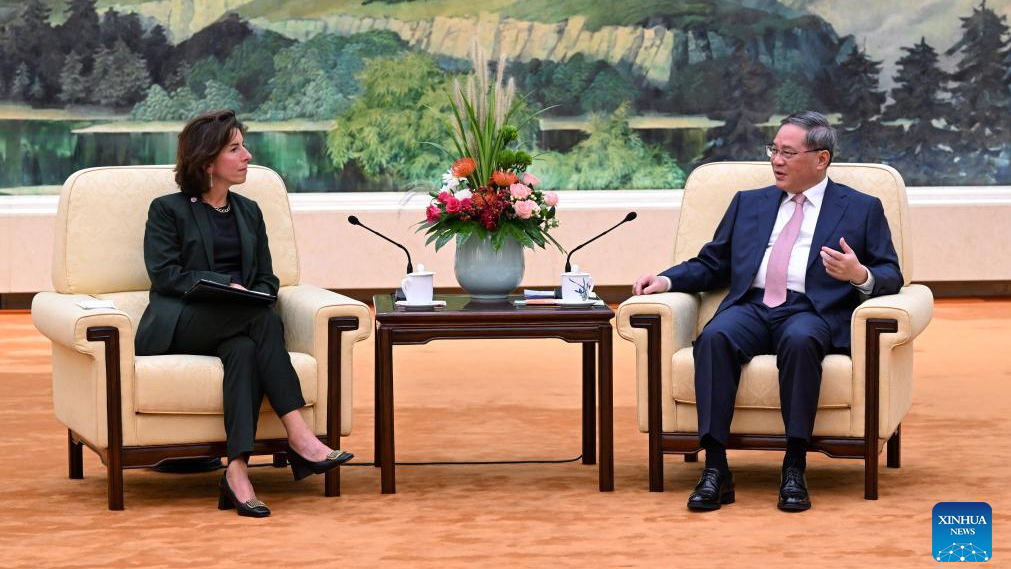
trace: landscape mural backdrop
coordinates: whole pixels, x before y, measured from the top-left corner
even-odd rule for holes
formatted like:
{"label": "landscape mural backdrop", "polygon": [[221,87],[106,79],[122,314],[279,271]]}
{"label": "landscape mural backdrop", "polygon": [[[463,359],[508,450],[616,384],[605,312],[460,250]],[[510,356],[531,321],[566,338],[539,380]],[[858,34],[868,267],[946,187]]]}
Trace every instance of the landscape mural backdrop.
{"label": "landscape mural backdrop", "polygon": [[482,0],[162,0],[111,2],[104,0],[0,0],[0,194],[53,193],[68,175],[81,167],[174,162],[175,136],[184,121],[205,110],[233,107],[251,127],[246,139],[256,162],[279,171],[292,192],[391,191],[436,183],[452,161],[427,141],[447,146],[448,88],[453,78],[471,71],[468,54],[475,39],[494,61],[504,52],[507,76],[514,78],[529,110],[548,109],[522,131],[522,145],[537,155],[533,168],[547,189],[679,188],[694,166],[714,160],[761,159],[781,116],[806,107],[825,111],[842,131],[839,161],[884,162],[897,168],[910,186],[1011,184],[1011,0],[929,0],[876,3],[841,0],[622,0]]}

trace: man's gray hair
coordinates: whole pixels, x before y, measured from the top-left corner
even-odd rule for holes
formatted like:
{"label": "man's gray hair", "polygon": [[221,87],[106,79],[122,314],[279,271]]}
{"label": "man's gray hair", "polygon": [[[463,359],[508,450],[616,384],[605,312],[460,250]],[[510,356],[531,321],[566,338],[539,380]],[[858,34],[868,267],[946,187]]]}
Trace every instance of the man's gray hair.
{"label": "man's gray hair", "polygon": [[805,143],[809,150],[827,150],[830,155],[830,164],[834,157],[838,141],[837,131],[832,127],[825,116],[815,111],[806,110],[792,114],[781,120],[781,125],[791,124],[803,128],[806,132]]}

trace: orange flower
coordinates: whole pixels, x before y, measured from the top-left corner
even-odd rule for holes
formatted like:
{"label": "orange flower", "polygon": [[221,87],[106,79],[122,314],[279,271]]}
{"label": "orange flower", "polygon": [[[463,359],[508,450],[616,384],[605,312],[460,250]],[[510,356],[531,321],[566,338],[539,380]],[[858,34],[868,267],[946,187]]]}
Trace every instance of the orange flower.
{"label": "orange flower", "polygon": [[499,187],[507,187],[514,183],[518,182],[518,177],[514,173],[495,170],[492,175],[492,182]]}
{"label": "orange flower", "polygon": [[497,194],[488,187],[483,186],[477,190],[479,191],[474,192],[472,196],[472,204],[478,209],[484,209],[493,205],[498,199]]}
{"label": "orange flower", "polygon": [[457,160],[451,168],[453,175],[459,178],[465,178],[470,176],[474,171],[476,167],[476,162],[473,158],[465,157]]}

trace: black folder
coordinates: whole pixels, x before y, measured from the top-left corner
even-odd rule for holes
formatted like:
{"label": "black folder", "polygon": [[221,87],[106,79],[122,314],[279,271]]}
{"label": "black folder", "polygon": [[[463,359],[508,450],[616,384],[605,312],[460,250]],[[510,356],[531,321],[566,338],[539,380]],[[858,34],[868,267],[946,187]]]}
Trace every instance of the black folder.
{"label": "black folder", "polygon": [[240,289],[205,279],[201,279],[183,295],[183,299],[188,302],[228,303],[233,304],[266,305],[274,303],[277,299],[275,295],[249,290]]}

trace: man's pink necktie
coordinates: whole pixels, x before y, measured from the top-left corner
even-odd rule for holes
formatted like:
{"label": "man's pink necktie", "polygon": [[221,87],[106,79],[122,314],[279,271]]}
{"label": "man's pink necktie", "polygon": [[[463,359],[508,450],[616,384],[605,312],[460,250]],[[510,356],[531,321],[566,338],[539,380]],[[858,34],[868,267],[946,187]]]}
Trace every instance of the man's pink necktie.
{"label": "man's pink necktie", "polygon": [[795,203],[795,209],[793,215],[780,233],[772,249],[767,268],[765,290],[763,300],[764,304],[770,307],[776,307],[785,302],[787,294],[787,278],[790,259],[793,247],[799,234],[803,219],[803,204],[806,198],[803,194],[796,194],[791,198]]}

